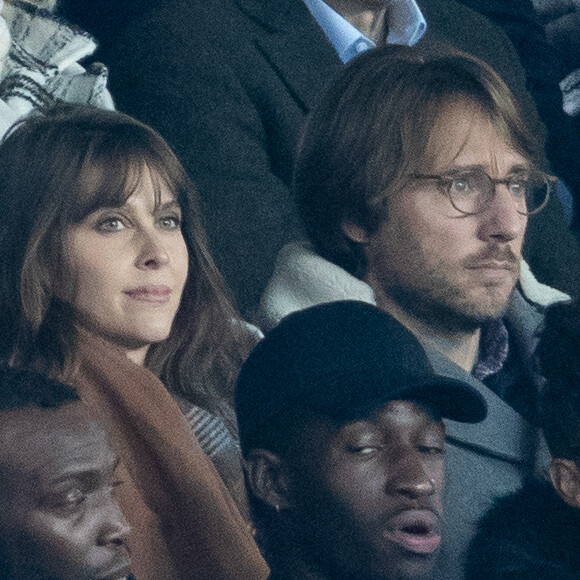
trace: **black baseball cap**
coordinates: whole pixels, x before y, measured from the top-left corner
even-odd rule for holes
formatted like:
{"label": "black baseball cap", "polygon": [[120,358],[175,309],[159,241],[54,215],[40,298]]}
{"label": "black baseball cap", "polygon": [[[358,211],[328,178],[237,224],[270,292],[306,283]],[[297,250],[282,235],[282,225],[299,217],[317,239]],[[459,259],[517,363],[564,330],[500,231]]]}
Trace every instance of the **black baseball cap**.
{"label": "black baseball cap", "polygon": [[486,417],[487,407],[482,395],[468,383],[435,374],[422,347],[413,334],[391,316],[366,302],[342,301],[320,305],[289,315],[256,346],[241,369],[236,388],[236,410],[242,445],[249,436],[280,413],[294,409],[302,409],[342,422],[362,417],[390,400],[414,400],[431,404],[444,418],[475,424]]}

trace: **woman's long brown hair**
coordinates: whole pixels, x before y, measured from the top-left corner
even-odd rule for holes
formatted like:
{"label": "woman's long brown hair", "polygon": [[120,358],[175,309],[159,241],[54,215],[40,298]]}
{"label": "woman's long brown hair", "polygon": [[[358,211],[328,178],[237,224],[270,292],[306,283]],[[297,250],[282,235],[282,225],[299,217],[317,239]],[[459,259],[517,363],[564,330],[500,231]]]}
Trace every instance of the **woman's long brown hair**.
{"label": "woman's long brown hair", "polygon": [[169,338],[151,347],[145,364],[161,378],[169,390],[178,393],[193,403],[213,411],[222,399],[233,401],[233,388],[238,370],[256,340],[238,318],[222,279],[210,255],[200,213],[197,193],[177,158],[162,137],[151,128],[125,115],[82,106],[59,105],[42,115],[26,120],[10,133],[0,147],[0,343],[0,359],[18,364],[39,366],[65,373],[74,363],[76,353],[74,315],[69,306],[55,296],[55,285],[75,285],[66,271],[66,234],[69,226],[82,220],[90,213],[103,206],[121,206],[135,190],[145,167],[153,176],[159,198],[161,186],[169,188],[181,205],[183,216],[183,233],[189,252],[189,274]]}

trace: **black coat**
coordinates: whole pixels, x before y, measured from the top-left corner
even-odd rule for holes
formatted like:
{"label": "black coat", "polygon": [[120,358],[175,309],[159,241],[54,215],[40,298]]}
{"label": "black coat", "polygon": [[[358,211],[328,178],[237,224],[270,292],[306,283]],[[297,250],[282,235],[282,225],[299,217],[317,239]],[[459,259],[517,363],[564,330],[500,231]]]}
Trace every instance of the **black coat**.
{"label": "black coat", "polygon": [[556,493],[548,482],[533,482],[528,484],[519,492],[501,499],[484,517],[480,523],[478,533],[474,539],[468,556],[466,580],[580,580],[580,510],[567,505]]}

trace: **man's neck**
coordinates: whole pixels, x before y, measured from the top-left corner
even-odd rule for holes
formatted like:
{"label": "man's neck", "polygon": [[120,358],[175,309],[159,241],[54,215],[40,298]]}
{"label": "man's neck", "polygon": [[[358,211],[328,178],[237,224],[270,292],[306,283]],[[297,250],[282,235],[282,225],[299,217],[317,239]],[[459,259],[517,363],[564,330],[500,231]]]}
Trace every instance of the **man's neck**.
{"label": "man's neck", "polygon": [[271,568],[271,575],[269,580],[332,580],[316,568],[304,555],[303,548],[294,542],[288,537],[285,542],[278,544],[273,560],[267,561]]}
{"label": "man's neck", "polygon": [[358,2],[350,0],[326,0],[326,3],[369,39],[378,44],[382,44],[385,36],[385,16],[388,8],[379,4],[375,7],[364,6],[362,2]]}
{"label": "man's neck", "polygon": [[470,373],[478,358],[481,332],[479,328],[471,331],[450,330],[442,326],[438,327],[427,323],[413,316],[401,308],[397,303],[384,293],[376,292],[377,306],[392,316],[412,332],[424,347],[431,347],[435,349],[466,371]]}

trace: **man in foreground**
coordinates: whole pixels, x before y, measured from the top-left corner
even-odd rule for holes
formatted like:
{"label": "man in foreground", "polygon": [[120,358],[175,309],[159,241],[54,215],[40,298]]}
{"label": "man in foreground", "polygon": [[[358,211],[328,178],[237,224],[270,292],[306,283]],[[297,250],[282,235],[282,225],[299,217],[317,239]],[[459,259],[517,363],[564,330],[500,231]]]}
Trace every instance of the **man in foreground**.
{"label": "man in foreground", "polygon": [[1,368],[0,373],[0,524],[0,578],[7,580],[119,580],[130,575],[130,563],[125,543],[129,528],[114,497],[116,458],[107,440],[107,434],[103,423],[94,417],[72,388],[30,372]]}
{"label": "man in foreground", "polygon": [[445,418],[473,423],[485,418],[485,403],[476,390],[463,382],[435,375],[419,343],[402,325],[376,308],[359,302],[337,302],[302,311],[287,318],[258,345],[243,367],[237,386],[236,405],[247,479],[258,534],[274,580],[416,580],[430,577],[441,539],[442,494],[444,474]]}

